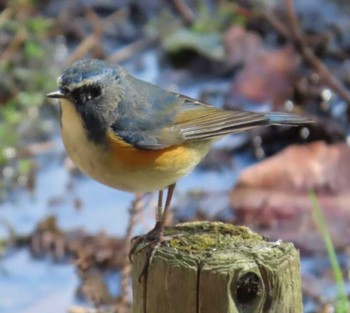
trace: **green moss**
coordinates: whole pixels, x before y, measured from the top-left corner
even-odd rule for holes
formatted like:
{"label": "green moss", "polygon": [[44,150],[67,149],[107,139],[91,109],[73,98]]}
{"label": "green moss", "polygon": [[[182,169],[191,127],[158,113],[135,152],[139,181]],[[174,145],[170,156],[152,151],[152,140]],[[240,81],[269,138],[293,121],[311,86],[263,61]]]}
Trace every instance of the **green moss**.
{"label": "green moss", "polygon": [[261,236],[251,231],[246,227],[242,226],[237,226],[230,224],[226,224],[219,222],[192,222],[176,225],[175,227],[167,228],[165,235],[173,238],[166,242],[168,246],[177,250],[192,254],[203,253],[219,249],[219,250],[231,248],[233,247],[243,240],[255,242],[264,240]]}

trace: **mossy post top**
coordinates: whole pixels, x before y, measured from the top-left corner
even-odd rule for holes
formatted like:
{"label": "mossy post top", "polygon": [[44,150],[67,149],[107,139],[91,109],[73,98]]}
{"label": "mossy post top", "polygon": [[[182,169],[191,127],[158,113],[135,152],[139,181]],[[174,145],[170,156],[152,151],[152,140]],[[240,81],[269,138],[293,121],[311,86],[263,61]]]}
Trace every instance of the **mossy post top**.
{"label": "mossy post top", "polygon": [[211,312],[222,313],[251,312],[255,313],[272,312],[302,312],[299,254],[291,243],[275,242],[266,241],[262,236],[253,232],[246,227],[216,222],[191,222],[177,225],[166,230],[167,239],[157,251],[148,273],[147,280],[139,284],[138,275],[143,266],[144,252],[136,253],[134,267],[134,313],[207,313]]}

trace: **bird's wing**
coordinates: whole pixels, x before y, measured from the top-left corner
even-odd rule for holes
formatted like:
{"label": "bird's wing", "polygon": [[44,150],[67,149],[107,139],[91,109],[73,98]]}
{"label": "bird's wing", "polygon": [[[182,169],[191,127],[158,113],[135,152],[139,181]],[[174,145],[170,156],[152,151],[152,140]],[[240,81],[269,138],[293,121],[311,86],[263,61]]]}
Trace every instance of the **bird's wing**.
{"label": "bird's wing", "polygon": [[267,112],[261,113],[257,112],[235,111],[225,110],[208,105],[186,96],[178,96],[183,99],[183,103],[182,109],[177,116],[175,122],[176,127],[180,130],[184,137],[185,141],[203,139],[209,139],[243,131],[259,126],[268,125],[287,125],[294,126],[312,123],[311,119],[307,117],[285,112]]}
{"label": "bird's wing", "polygon": [[238,132],[260,125],[267,124],[268,121],[263,113],[248,112],[240,111],[233,111],[225,110],[208,105],[187,97],[180,96],[185,99],[182,109],[177,116],[175,122],[176,127],[179,128],[185,139],[184,141],[202,139],[208,139],[222,136],[231,133]]}
{"label": "bird's wing", "polygon": [[156,86],[130,76],[132,90],[137,92],[128,92],[128,85],[125,86],[125,93],[123,100],[119,103],[116,122],[111,127],[115,134],[130,144],[141,149],[156,150],[194,140],[208,140],[232,133],[240,132],[257,126],[266,125],[298,125],[312,122],[309,118],[289,113],[277,112],[260,113],[256,112],[234,111],[225,110],[211,106],[186,96],[166,91]]}

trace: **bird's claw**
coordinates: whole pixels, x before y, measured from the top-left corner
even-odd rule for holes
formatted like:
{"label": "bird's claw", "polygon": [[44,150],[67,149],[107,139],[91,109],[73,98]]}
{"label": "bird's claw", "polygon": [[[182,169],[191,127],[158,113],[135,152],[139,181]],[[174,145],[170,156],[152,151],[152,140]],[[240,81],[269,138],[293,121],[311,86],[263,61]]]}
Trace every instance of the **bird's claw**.
{"label": "bird's claw", "polygon": [[139,283],[141,283],[143,277],[147,277],[149,267],[152,263],[153,259],[157,249],[163,241],[163,236],[159,236],[161,237],[155,238],[140,249],[140,251],[147,249],[146,250],[146,259],[143,266],[140,274],[138,279]]}
{"label": "bird's claw", "polygon": [[[135,237],[132,240],[132,247],[129,254],[129,258],[132,263],[133,261],[133,255],[137,252],[138,253],[142,251],[146,250],[146,259],[142,268],[141,272],[139,276],[139,282],[141,282],[143,277],[147,277],[148,269],[152,263],[154,256],[156,252],[159,247],[163,242],[168,241],[179,235],[172,235],[164,236],[163,232],[163,228],[156,224],[156,225],[151,231],[144,235]],[[137,250],[137,248],[141,242],[145,243],[141,248]]]}
{"label": "bird's claw", "polygon": [[146,234],[144,235],[136,236],[131,239],[131,242],[132,246],[129,253],[129,259],[132,264],[133,262],[133,256],[136,252],[137,248],[141,242],[147,242],[147,244],[138,251],[140,251],[145,250],[143,249],[148,247],[151,242],[156,241],[158,236],[160,238],[162,234],[157,223],[154,228]]}

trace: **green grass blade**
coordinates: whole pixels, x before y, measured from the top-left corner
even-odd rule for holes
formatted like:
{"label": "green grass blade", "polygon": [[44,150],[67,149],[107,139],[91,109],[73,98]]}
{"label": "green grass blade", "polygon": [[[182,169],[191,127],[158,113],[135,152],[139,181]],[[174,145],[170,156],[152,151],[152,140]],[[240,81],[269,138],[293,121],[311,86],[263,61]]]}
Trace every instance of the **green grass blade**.
{"label": "green grass blade", "polygon": [[314,191],[312,189],[309,193],[309,197],[312,204],[314,216],[316,221],[318,225],[319,230],[323,238],[328,254],[334,277],[337,286],[337,290],[336,313],[346,313],[350,312],[350,304],[347,298],[344,281],[341,270],[332,241],[324,216],[317,197]]}

